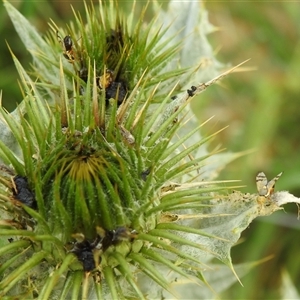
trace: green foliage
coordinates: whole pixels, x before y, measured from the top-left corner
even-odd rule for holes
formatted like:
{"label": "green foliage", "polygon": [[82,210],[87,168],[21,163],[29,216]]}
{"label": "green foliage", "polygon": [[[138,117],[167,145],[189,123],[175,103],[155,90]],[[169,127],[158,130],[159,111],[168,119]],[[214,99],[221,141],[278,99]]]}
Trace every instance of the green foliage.
{"label": "green foliage", "polygon": [[[2,296],[11,295],[23,297],[55,298],[57,294],[66,297],[79,298],[110,295],[115,298],[133,295],[143,298],[146,291],[141,284],[137,286],[135,273],[144,273],[164,290],[174,293],[161,271],[151,265],[158,263],[184,277],[192,276],[188,271],[188,261],[194,261],[196,273],[198,261],[193,256],[171,246],[167,241],[196,248],[205,252],[210,250],[186,238],[172,232],[190,232],[213,240],[219,237],[181,225],[168,225],[170,212],[185,209],[187,204],[212,198],[207,193],[224,189],[210,186],[218,183],[208,183],[200,189],[196,184],[192,193],[194,198],[180,189],[172,191],[172,199],[181,201],[166,201],[170,183],[180,175],[195,172],[195,164],[201,163],[209,154],[192,161],[186,160],[194,151],[209,140],[213,135],[197,142],[183,151],[176,153],[176,149],[196,132],[197,128],[174,144],[170,141],[183,124],[183,118],[177,119],[191,97],[187,92],[170,104],[170,90],[163,95],[157,83],[163,81],[162,88],[184,71],[163,72],[166,65],[178,51],[177,47],[166,48],[170,39],[160,42],[167,29],[149,32],[153,27],[153,21],[146,31],[141,32],[142,18],[134,28],[128,27],[114,6],[100,6],[99,12],[86,7],[87,25],[83,26],[80,15],[74,14],[78,29],[70,26],[70,36],[60,37],[62,30],[52,23],[53,32],[46,41],[42,40],[28,21],[6,2],[7,9],[16,28],[26,28],[21,37],[34,59],[34,73],[40,81],[34,83],[13,54],[13,58],[21,79],[22,92],[25,97],[17,111],[18,119],[1,108],[3,129],[9,128],[11,136],[1,140],[1,159],[14,170],[3,167],[1,196],[8,214],[19,215],[15,221],[3,220],[1,235],[14,237],[1,260],[28,255],[27,264],[3,266],[3,274],[10,274],[1,280]],[[22,154],[19,158],[5,144],[15,141]],[[20,244],[19,236],[30,241],[17,256],[15,246]],[[185,263],[174,266],[175,257],[183,259]],[[64,60],[58,63],[56,58],[62,51]],[[114,82],[119,84],[112,93],[108,94]],[[36,272],[44,273],[36,280],[29,279],[37,276]],[[97,283],[95,276],[101,276],[101,284]],[[160,98],[159,107],[151,109]],[[207,85],[193,91],[201,92]],[[70,281],[74,281],[74,288],[70,289]],[[100,27],[97,19],[102,20]],[[165,255],[158,255],[163,250]],[[41,271],[41,260],[44,265]]]}

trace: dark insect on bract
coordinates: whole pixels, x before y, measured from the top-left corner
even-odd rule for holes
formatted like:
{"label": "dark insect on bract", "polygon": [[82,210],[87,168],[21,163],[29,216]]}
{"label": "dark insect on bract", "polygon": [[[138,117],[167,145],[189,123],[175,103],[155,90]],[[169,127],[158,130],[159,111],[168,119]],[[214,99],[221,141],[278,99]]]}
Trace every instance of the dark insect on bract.
{"label": "dark insect on bract", "polygon": [[115,81],[111,83],[111,85],[106,89],[105,94],[106,101],[112,98],[117,100],[118,104],[120,105],[123,101],[124,100],[127,93],[127,89],[124,83],[122,82],[117,82]]}
{"label": "dark insect on bract", "polygon": [[30,190],[27,179],[28,178],[18,175],[13,178],[13,186],[14,184],[13,190],[13,194],[15,199],[28,206],[31,208],[36,208],[36,202],[34,193]]}
{"label": "dark insect on bract", "polygon": [[[85,272],[89,272],[95,269],[96,266],[102,258],[98,256],[97,251],[104,253],[110,246],[114,246],[118,244],[123,241],[128,241],[132,242],[136,237],[138,233],[134,230],[130,230],[126,227],[121,226],[113,230],[106,230],[100,227],[98,227],[97,231],[98,233],[96,237],[93,241],[86,240],[82,234],[78,234],[81,238],[80,240],[73,244],[74,246],[70,252],[74,253],[79,261],[82,263]],[[95,250],[95,256],[93,255]]]}
{"label": "dark insect on bract", "polygon": [[105,233],[105,237],[102,239],[101,244],[102,242],[102,247],[103,251],[104,251],[108,250],[106,249],[113,245],[116,245],[119,241],[115,233],[117,231],[113,230],[107,230]]}
{"label": "dark insect on bract", "polygon": [[71,63],[73,63],[75,59],[75,57],[73,51],[73,42],[70,36],[70,35],[65,36],[63,40],[62,39],[59,35],[57,30],[56,34],[59,42],[62,44],[63,48],[63,56]]}
{"label": "dark insect on bract", "polygon": [[81,79],[85,82],[87,82],[88,76],[88,69],[86,67],[82,67],[78,72],[78,74],[80,78]]}
{"label": "dark insect on bract", "polygon": [[148,169],[144,170],[141,174],[142,180],[146,181],[147,180],[147,176],[149,175],[151,171],[149,167]]}
{"label": "dark insect on bract", "polygon": [[103,75],[99,77],[96,78],[96,80],[97,86],[101,89],[105,89],[105,98],[107,101],[112,98],[117,100],[118,104],[121,104],[125,98],[125,97],[127,93],[127,88],[125,84],[121,81],[115,81],[113,71],[107,69]]}
{"label": "dark insect on bract", "polygon": [[187,92],[190,97],[193,97],[195,92],[197,89],[197,87],[195,86],[191,86],[191,89],[188,89]]}
{"label": "dark insect on bract", "polygon": [[94,246],[88,241],[86,240],[80,243],[76,243],[74,249],[70,252],[72,252],[76,255],[78,260],[82,263],[84,271],[89,272],[95,269],[95,264],[93,250]]}
{"label": "dark insect on bract", "polygon": [[119,244],[121,241],[132,240],[136,237],[136,233],[135,231],[131,231],[126,227],[118,227],[114,230],[107,230],[105,231],[105,235],[101,241],[103,251],[106,251],[110,246]]}

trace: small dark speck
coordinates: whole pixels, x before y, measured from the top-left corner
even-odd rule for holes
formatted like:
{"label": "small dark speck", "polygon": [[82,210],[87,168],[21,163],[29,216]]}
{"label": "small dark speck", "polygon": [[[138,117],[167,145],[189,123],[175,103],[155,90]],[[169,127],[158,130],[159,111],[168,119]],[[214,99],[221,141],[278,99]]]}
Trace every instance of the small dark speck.
{"label": "small dark speck", "polygon": [[147,169],[141,173],[141,176],[144,181],[148,180],[147,179],[147,177],[150,173],[150,169]]}
{"label": "small dark speck", "polygon": [[198,89],[197,88],[196,86],[191,86],[191,87],[190,91],[188,88],[187,92],[190,97],[194,96],[194,92]]}

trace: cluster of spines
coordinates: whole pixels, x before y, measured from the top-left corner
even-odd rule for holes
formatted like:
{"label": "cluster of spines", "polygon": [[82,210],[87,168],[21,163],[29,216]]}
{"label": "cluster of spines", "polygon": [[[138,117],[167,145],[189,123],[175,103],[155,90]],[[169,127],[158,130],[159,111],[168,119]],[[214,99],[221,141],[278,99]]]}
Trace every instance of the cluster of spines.
{"label": "cluster of spines", "polygon": [[[58,38],[62,44],[63,57],[74,65],[74,74],[67,71],[59,64],[61,81],[60,92],[60,100],[53,115],[50,109],[43,107],[47,127],[34,121],[39,112],[39,96],[31,82],[34,92],[26,85],[31,80],[23,80],[27,95],[35,94],[32,99],[37,100],[37,104],[30,104],[27,100],[29,118],[32,122],[32,126],[28,126],[29,121],[22,120],[22,128],[28,141],[33,135],[36,140],[32,143],[30,151],[25,150],[27,145],[21,141],[20,133],[15,132],[25,155],[25,172],[20,163],[12,159],[11,162],[22,180],[21,185],[18,181],[11,190],[18,199],[25,191],[31,193],[30,186],[34,188],[35,196],[41,217],[24,202],[24,209],[39,219],[39,225],[44,227],[47,234],[52,231],[43,222],[48,212],[42,204],[47,190],[52,184],[44,185],[44,190],[40,187],[53,176],[62,180],[55,172],[51,175],[51,167],[34,172],[35,167],[40,167],[40,163],[61,151],[66,150],[66,145],[62,143],[55,149],[52,143],[65,141],[69,139],[72,151],[77,150],[76,140],[84,140],[95,131],[102,137],[105,145],[111,147],[112,155],[122,153],[132,163],[125,172],[124,183],[133,169],[139,180],[139,192],[134,185],[134,195],[143,197],[141,204],[132,214],[131,223],[127,226],[109,226],[98,233],[94,223],[96,232],[93,238],[84,238],[73,243],[69,251],[75,254],[86,272],[90,272],[94,267],[98,267],[92,259],[97,251],[104,253],[112,246],[116,245],[124,239],[130,242],[135,239],[152,244],[152,249],[142,248],[143,254],[129,253],[129,259],[141,267],[141,269],[162,287],[168,290],[168,284],[161,274],[152,267],[148,260],[159,262],[182,275],[188,277],[184,270],[169,261],[167,257],[159,257],[154,249],[163,249],[168,253],[175,254],[184,259],[198,263],[194,257],[168,245],[162,237],[183,245],[188,245],[206,251],[202,246],[177,236],[168,231],[184,232],[189,230],[196,234],[204,234],[201,231],[177,224],[158,222],[160,214],[187,208],[197,202],[197,207],[201,206],[198,199],[210,199],[201,194],[219,190],[222,188],[208,188],[188,190],[180,189],[180,185],[174,188],[172,194],[165,193],[162,188],[169,182],[196,168],[195,164],[204,159],[204,157],[178,164],[195,149],[207,141],[210,137],[198,142],[180,153],[174,153],[176,148],[186,140],[192,133],[171,146],[170,141],[182,123],[178,118],[188,100],[212,83],[197,87],[193,86],[189,89],[183,101],[179,98],[174,98],[174,105],[169,107],[170,113],[164,114],[173,91],[166,96],[149,117],[149,107],[155,100],[158,88],[155,84],[185,71],[181,70],[159,75],[164,63],[162,57],[171,57],[177,51],[176,47],[162,51],[158,57],[150,56],[154,46],[165,32],[157,32],[152,42],[148,44],[147,37],[151,23],[143,36],[140,36],[142,21],[137,25],[136,36],[129,37],[126,30],[121,39],[124,44],[124,51],[119,51],[120,59],[116,60],[116,67],[111,67],[101,54],[108,52],[98,47],[101,43],[106,44],[111,33],[111,37],[122,33],[117,25],[114,32],[110,31],[111,23],[105,22],[106,31],[100,36],[91,30],[81,30],[77,35],[73,29],[63,38]],[[116,76],[125,65],[125,72],[127,76],[125,82],[126,97],[120,101],[112,101],[108,104],[106,91],[112,87],[116,94],[122,91]],[[62,208],[59,201],[60,185],[57,181],[51,197],[57,200],[57,209]],[[88,14],[88,28],[95,29],[98,25],[93,18],[95,12],[93,8]],[[72,105],[69,100],[70,95],[65,82],[68,78],[78,86],[73,85]],[[64,247],[69,242],[70,232],[62,243],[52,236],[58,246]],[[143,69],[142,61],[148,54],[150,58],[148,68]],[[66,270],[66,264],[71,262],[69,255],[58,270]],[[135,285],[127,268],[127,279],[133,288]],[[108,278],[111,271],[105,268],[102,273]],[[145,228],[136,237],[134,229]],[[85,156],[85,149],[81,148],[77,154]],[[80,17],[75,15],[76,22],[82,27]],[[123,267],[127,264],[115,253]],[[46,142],[41,137],[43,132],[47,132]],[[111,294],[115,295],[116,287],[111,286]],[[64,210],[60,218],[69,217]],[[136,48],[127,45],[131,38],[132,43]],[[90,41],[95,38],[96,48]],[[117,88],[113,86],[114,81],[118,84]],[[43,238],[35,236],[36,240]],[[102,20],[110,19],[105,16]],[[42,175],[48,176],[46,180]],[[55,33],[57,39],[57,27]],[[110,114],[106,116],[108,109]]]}

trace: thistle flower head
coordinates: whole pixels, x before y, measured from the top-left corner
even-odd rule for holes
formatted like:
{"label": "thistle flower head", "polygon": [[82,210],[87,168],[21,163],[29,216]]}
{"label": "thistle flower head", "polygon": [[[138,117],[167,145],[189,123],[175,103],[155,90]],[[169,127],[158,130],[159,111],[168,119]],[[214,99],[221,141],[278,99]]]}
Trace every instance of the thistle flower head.
{"label": "thistle flower head", "polygon": [[216,193],[226,189],[223,182],[204,181],[203,170],[213,153],[204,152],[201,156],[198,151],[216,134],[190,142],[202,125],[197,126],[180,136],[186,125],[187,106],[192,98],[228,72],[208,82],[182,92],[175,83],[181,74],[189,72],[185,69],[168,70],[180,46],[167,47],[172,38],[165,39],[168,28],[154,30],[156,18],[146,28],[142,16],[135,26],[132,16],[124,18],[114,1],[111,5],[86,6],[86,24],[80,14],[74,12],[74,22],[62,30],[51,20],[51,31],[43,41],[32,27],[7,1],[5,6],[12,18],[27,28],[23,37],[27,46],[31,45],[35,63],[33,73],[39,79],[34,82],[13,54],[13,58],[20,76],[24,99],[15,112],[9,114],[2,106],[0,112],[1,123],[18,147],[14,148],[0,139],[1,176],[0,197],[2,207],[1,236],[10,238],[1,239],[1,270],[0,297],[52,299],[141,298],[163,296],[165,292],[177,297],[177,292],[172,285],[180,277],[195,283],[206,282],[202,273],[211,257],[216,257],[232,267],[229,252],[235,237],[223,237],[219,230],[201,230],[207,225],[202,218],[217,218],[222,216],[219,210],[212,215],[212,209],[219,200],[211,202]]}
{"label": "thistle flower head", "polygon": [[[83,25],[81,16],[74,12],[75,20],[66,30],[59,29],[54,22],[50,24],[52,31],[45,42],[47,47],[36,47],[34,73],[40,81],[34,83],[13,55],[21,80],[24,99],[17,110],[18,120],[1,108],[1,119],[11,131],[21,151],[22,156],[16,156],[5,143],[1,142],[2,176],[1,198],[4,210],[10,216],[1,223],[6,229],[2,233],[13,237],[2,251],[5,258],[11,260],[11,265],[3,268],[8,275],[0,283],[1,295],[47,298],[64,297],[82,298],[107,295],[113,298],[137,296],[144,299],[146,291],[136,282],[140,272],[164,289],[171,291],[168,283],[160,272],[151,263],[159,264],[179,274],[189,277],[187,261],[193,261],[193,272],[200,272],[197,259],[170,244],[188,244],[202,251],[211,252],[204,247],[186,239],[178,233],[190,230],[186,225],[173,223],[180,219],[177,212],[187,211],[193,207],[201,208],[210,197],[209,193],[220,188],[202,184],[189,185],[193,178],[181,183],[181,177],[197,173],[205,156],[190,160],[189,155],[212,137],[198,141],[186,149],[180,147],[198,128],[176,142],[171,142],[183,123],[182,111],[196,91],[196,87],[176,99],[170,99],[176,85],[164,93],[165,87],[173,83],[182,70],[164,72],[164,67],[173,57],[179,47],[167,47],[168,41],[161,43],[165,30],[158,30],[150,33],[153,23],[144,29],[142,17],[134,27],[122,16],[113,4],[86,8],[87,23]],[[20,259],[27,259],[26,263],[18,267],[20,260],[14,257],[18,251]],[[186,261],[179,267],[175,262],[179,259]],[[201,234],[200,230],[194,229],[193,234]],[[13,8],[6,3],[9,11]]]}

